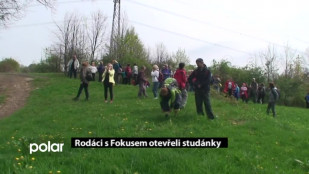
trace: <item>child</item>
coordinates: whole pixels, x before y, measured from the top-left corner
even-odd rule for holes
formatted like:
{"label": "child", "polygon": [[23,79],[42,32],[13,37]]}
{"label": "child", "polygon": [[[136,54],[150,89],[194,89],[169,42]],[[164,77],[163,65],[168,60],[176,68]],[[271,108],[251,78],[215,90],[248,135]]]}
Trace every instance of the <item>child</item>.
{"label": "child", "polygon": [[164,112],[166,117],[168,117],[168,116],[171,111],[171,109],[174,109],[175,115],[179,112],[182,100],[181,96],[181,92],[178,88],[178,84],[176,79],[172,78],[167,78],[164,82],[163,86],[160,91],[160,103],[162,111]]}
{"label": "child", "polygon": [[160,91],[160,105],[162,110],[165,114],[165,115],[167,118],[172,109],[174,109],[174,112],[176,116],[180,109],[181,99],[181,95],[180,91],[176,88],[172,88],[170,89],[167,87],[162,87]]}
{"label": "child", "polygon": [[239,98],[240,89],[237,83],[235,86],[234,98],[235,97],[237,101]]}

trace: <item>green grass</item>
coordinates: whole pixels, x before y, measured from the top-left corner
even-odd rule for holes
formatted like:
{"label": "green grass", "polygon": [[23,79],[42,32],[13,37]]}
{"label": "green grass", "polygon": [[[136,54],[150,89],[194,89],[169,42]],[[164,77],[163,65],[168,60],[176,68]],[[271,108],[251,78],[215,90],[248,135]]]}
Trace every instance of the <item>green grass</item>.
{"label": "green grass", "polygon": [[[0,165],[1,173],[45,173],[61,171],[63,173],[161,173],[309,173],[309,118],[307,109],[277,106],[278,115],[275,119],[265,114],[267,105],[246,104],[239,102],[229,101],[222,97],[212,97],[212,105],[214,113],[220,117],[216,120],[212,121],[195,114],[194,94],[190,92],[187,107],[176,117],[165,118],[160,109],[158,100],[153,100],[151,90],[147,88],[149,99],[137,99],[138,86],[131,86],[117,85],[114,89],[114,104],[104,104],[103,87],[97,82],[91,83],[89,87],[90,93],[90,101],[85,102],[83,93],[79,102],[71,101],[76,94],[79,86],[79,80],[65,78],[62,74],[36,74],[33,83],[36,89],[32,92],[25,106],[10,116],[0,120]],[[70,149],[70,137],[229,137],[229,148],[223,149],[192,148],[190,149],[157,148],[93,149]],[[65,142],[63,153],[38,153],[29,154],[29,143],[44,143],[48,141],[55,143]]]}

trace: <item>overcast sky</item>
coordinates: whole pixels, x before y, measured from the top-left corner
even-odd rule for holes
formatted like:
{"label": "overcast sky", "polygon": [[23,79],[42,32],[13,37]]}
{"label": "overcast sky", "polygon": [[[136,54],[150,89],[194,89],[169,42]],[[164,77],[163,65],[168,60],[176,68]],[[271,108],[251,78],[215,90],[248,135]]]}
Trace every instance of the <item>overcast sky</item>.
{"label": "overcast sky", "polygon": [[[199,57],[204,58],[206,64],[211,64],[212,59],[220,60],[225,59],[231,62],[233,65],[242,66],[246,65],[254,55],[261,51],[265,51],[270,44],[276,46],[279,52],[283,49],[283,45],[289,44],[293,48],[302,53],[309,47],[309,24],[308,20],[309,12],[308,7],[309,1],[305,0],[185,0],[121,0],[121,11],[126,13],[129,25],[134,26],[140,38],[147,48],[154,50],[157,44],[162,43],[165,45],[170,53],[176,52],[178,48],[185,49],[192,63]],[[66,13],[75,12],[88,17],[94,12],[100,10],[108,17],[108,26],[112,24],[113,0],[57,0],[55,10],[49,10],[42,6],[34,4],[28,8],[25,15],[22,19],[15,22],[5,29],[0,28],[0,59],[10,57],[14,58],[24,65],[28,65],[32,63],[38,63],[42,57],[44,48],[49,47],[52,43],[56,41],[53,32],[57,30],[55,26],[54,22],[61,23],[64,19]]]}

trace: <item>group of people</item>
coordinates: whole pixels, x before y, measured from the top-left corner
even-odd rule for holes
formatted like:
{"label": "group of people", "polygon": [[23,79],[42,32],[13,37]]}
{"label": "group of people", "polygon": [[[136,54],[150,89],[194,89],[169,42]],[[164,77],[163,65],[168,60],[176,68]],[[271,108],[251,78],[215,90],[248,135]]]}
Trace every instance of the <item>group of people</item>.
{"label": "group of people", "polygon": [[259,103],[263,104],[265,102],[264,100],[266,93],[265,87],[263,83],[258,84],[255,78],[253,78],[251,83],[249,86],[245,83],[244,82],[240,88],[237,83],[236,83],[231,79],[230,79],[225,82],[224,91],[226,93],[226,97],[229,96],[229,97],[234,96],[236,99],[237,101],[240,97],[242,100],[242,101],[248,103],[249,98],[252,98],[253,103]]}
{"label": "group of people", "polygon": [[[109,90],[110,98],[110,103],[114,102],[113,101],[113,86],[115,83],[114,77],[115,71],[113,68],[113,64],[109,63],[105,66],[101,68],[104,69],[101,76],[101,73],[99,73],[99,80],[103,83],[104,87],[104,91],[105,103],[107,103],[108,93],[107,93]],[[81,81],[79,89],[77,95],[73,100],[77,101],[79,98],[83,90],[85,91],[86,98],[86,102],[89,98],[88,86],[90,81],[94,81],[95,77],[93,69],[93,66],[90,66],[88,62],[86,61],[82,63],[82,67],[80,71],[80,79]],[[103,64],[103,62],[100,62],[100,64]]]}
{"label": "group of people", "polygon": [[138,71],[138,67],[135,62],[133,66],[133,70],[130,64],[127,64],[125,68],[121,67],[123,66],[115,60],[112,61],[113,69],[115,70],[115,74],[114,79],[115,77],[115,83],[120,84],[135,84],[137,79]]}
{"label": "group of people", "polygon": [[[158,95],[159,96],[161,108],[167,118],[173,109],[175,116],[182,109],[186,106],[188,94],[187,91],[187,84],[193,87],[195,92],[195,98],[196,110],[198,115],[204,115],[203,106],[204,104],[206,113],[209,119],[214,119],[215,117],[212,111],[211,106],[209,95],[210,90],[211,76],[211,72],[204,63],[203,58],[198,58],[196,61],[197,67],[188,78],[185,68],[185,63],[179,63],[178,69],[173,73],[168,67],[168,65],[163,65],[161,72],[157,65],[153,65],[151,73],[153,87],[152,90],[154,97],[154,99],[158,99]],[[145,84],[143,80],[141,85]]]}
{"label": "group of people", "polygon": [[[238,84],[236,83],[231,79],[227,80],[224,87],[224,92],[226,93],[226,97],[229,96],[229,97],[234,96],[237,100],[241,97],[242,101],[248,103],[249,98],[252,98],[253,103],[259,103],[263,104],[266,93],[266,91],[265,87],[263,83],[259,84],[257,83],[255,78],[253,78],[251,83],[248,87],[246,83],[243,83],[241,87],[239,88]],[[269,96],[269,100],[267,109],[267,113],[268,115],[271,108],[274,117],[276,117],[275,105],[277,100],[279,99],[279,92],[277,88],[275,87],[274,83],[269,83],[269,90],[270,88]]]}
{"label": "group of people", "polygon": [[[176,115],[181,109],[185,108],[188,96],[187,89],[188,85],[193,88],[195,95],[195,100],[196,110],[198,115],[204,115],[203,105],[204,105],[206,113],[209,119],[214,119],[215,117],[212,110],[210,100],[210,85],[214,83],[214,87],[220,92],[221,85],[219,77],[213,78],[211,73],[205,64],[202,58],[197,58],[196,63],[197,67],[188,77],[186,72],[184,63],[180,63],[177,70],[173,74],[167,65],[163,65],[161,71],[157,65],[153,65],[151,73],[152,85],[152,92],[155,99],[159,99],[161,109],[167,117],[173,109]],[[115,83],[119,82],[119,75],[122,79],[126,79],[126,83],[138,85],[139,88],[137,96],[140,98],[147,97],[146,88],[150,85],[145,74],[146,68],[145,66],[141,66],[139,70],[135,63],[132,70],[129,63],[123,71],[120,64],[115,59],[112,63],[108,63],[106,67],[101,60],[97,68],[93,62],[91,66],[87,62],[83,62],[80,72],[80,77],[81,83],[77,95],[73,100],[78,100],[84,88],[87,101],[89,98],[88,85],[90,81],[95,81],[95,72],[99,73],[98,81],[103,83],[104,87],[104,93],[105,103],[108,103],[108,91],[110,98],[110,103],[113,103],[113,87]],[[248,102],[249,94],[252,98],[254,103],[264,103],[264,98],[266,94],[265,86],[262,82],[259,86],[254,77],[249,87],[245,82],[240,88],[231,78],[225,82],[224,91],[228,96],[233,96],[238,100],[240,97],[244,102]],[[268,115],[271,109],[274,118],[276,115],[275,106],[280,94],[273,83],[269,83],[270,92],[269,93],[269,100],[267,110]],[[76,79],[76,74],[79,64],[75,54],[68,64],[70,79],[73,75]],[[305,99],[307,104],[307,108],[309,108],[309,92]]]}
{"label": "group of people", "polygon": [[[204,116],[203,105],[204,104],[207,115],[209,119],[214,119],[215,117],[212,111],[209,96],[211,76],[211,72],[204,63],[202,58],[196,60],[197,67],[188,78],[185,69],[184,70],[185,64],[180,62],[179,67],[173,75],[165,64],[160,72],[158,65],[154,65],[151,72],[152,82],[152,91],[155,99],[160,99],[160,105],[163,112],[168,116],[173,109],[177,113],[186,106],[188,93],[187,95],[186,85],[188,81],[195,88],[195,97],[197,113]],[[107,101],[109,90],[110,102],[111,104],[113,101],[113,87],[117,80],[121,66],[115,59],[112,64],[108,62],[107,66],[103,66],[103,62],[100,62],[100,64],[97,68],[93,62],[91,66],[87,61],[82,63],[82,67],[80,70],[80,81],[81,81],[77,95],[73,100],[78,101],[83,90],[85,91],[86,101],[89,99],[89,95],[88,86],[90,81],[94,81],[96,72],[99,72],[99,80],[104,84],[104,91],[105,103],[109,102]],[[134,83],[139,86],[138,97],[147,97],[146,88],[149,84],[145,74],[146,66],[141,66],[139,72],[137,66],[134,64],[133,71],[127,70],[132,73],[128,77],[133,77]],[[79,64],[75,54],[68,64],[69,74],[73,74],[76,79],[76,74]],[[69,75],[71,79],[73,75]]]}

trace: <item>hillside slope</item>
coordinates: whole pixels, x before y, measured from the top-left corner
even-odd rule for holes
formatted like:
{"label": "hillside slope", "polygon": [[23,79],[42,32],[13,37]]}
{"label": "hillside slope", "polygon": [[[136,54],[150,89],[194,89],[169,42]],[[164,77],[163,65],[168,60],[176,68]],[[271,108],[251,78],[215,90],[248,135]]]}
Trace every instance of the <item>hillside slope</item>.
{"label": "hillside slope", "polygon": [[[3,173],[69,173],[204,173],[309,173],[309,123],[308,110],[297,108],[277,106],[278,117],[274,118],[265,114],[267,105],[249,104],[221,99],[212,98],[213,111],[219,118],[212,121],[204,117],[196,115],[193,92],[189,94],[187,107],[176,117],[165,118],[160,109],[158,101],[152,98],[151,89],[146,89],[150,98],[142,99],[137,98],[138,86],[115,85],[115,98],[113,104],[104,103],[103,87],[100,83],[94,82],[89,85],[90,98],[88,102],[83,100],[84,93],[82,93],[81,100],[76,102],[71,99],[76,95],[80,81],[66,78],[59,74],[38,74],[47,78],[34,78],[33,83],[36,88],[31,94],[25,107],[6,118],[0,120],[0,168]],[[225,149],[189,148],[174,149],[170,148],[133,148],[115,149],[111,148],[103,149],[71,149],[71,137],[228,137],[229,147]],[[29,143],[44,143],[48,141],[55,143],[64,143],[63,152],[54,153],[40,152],[29,154]]]}

